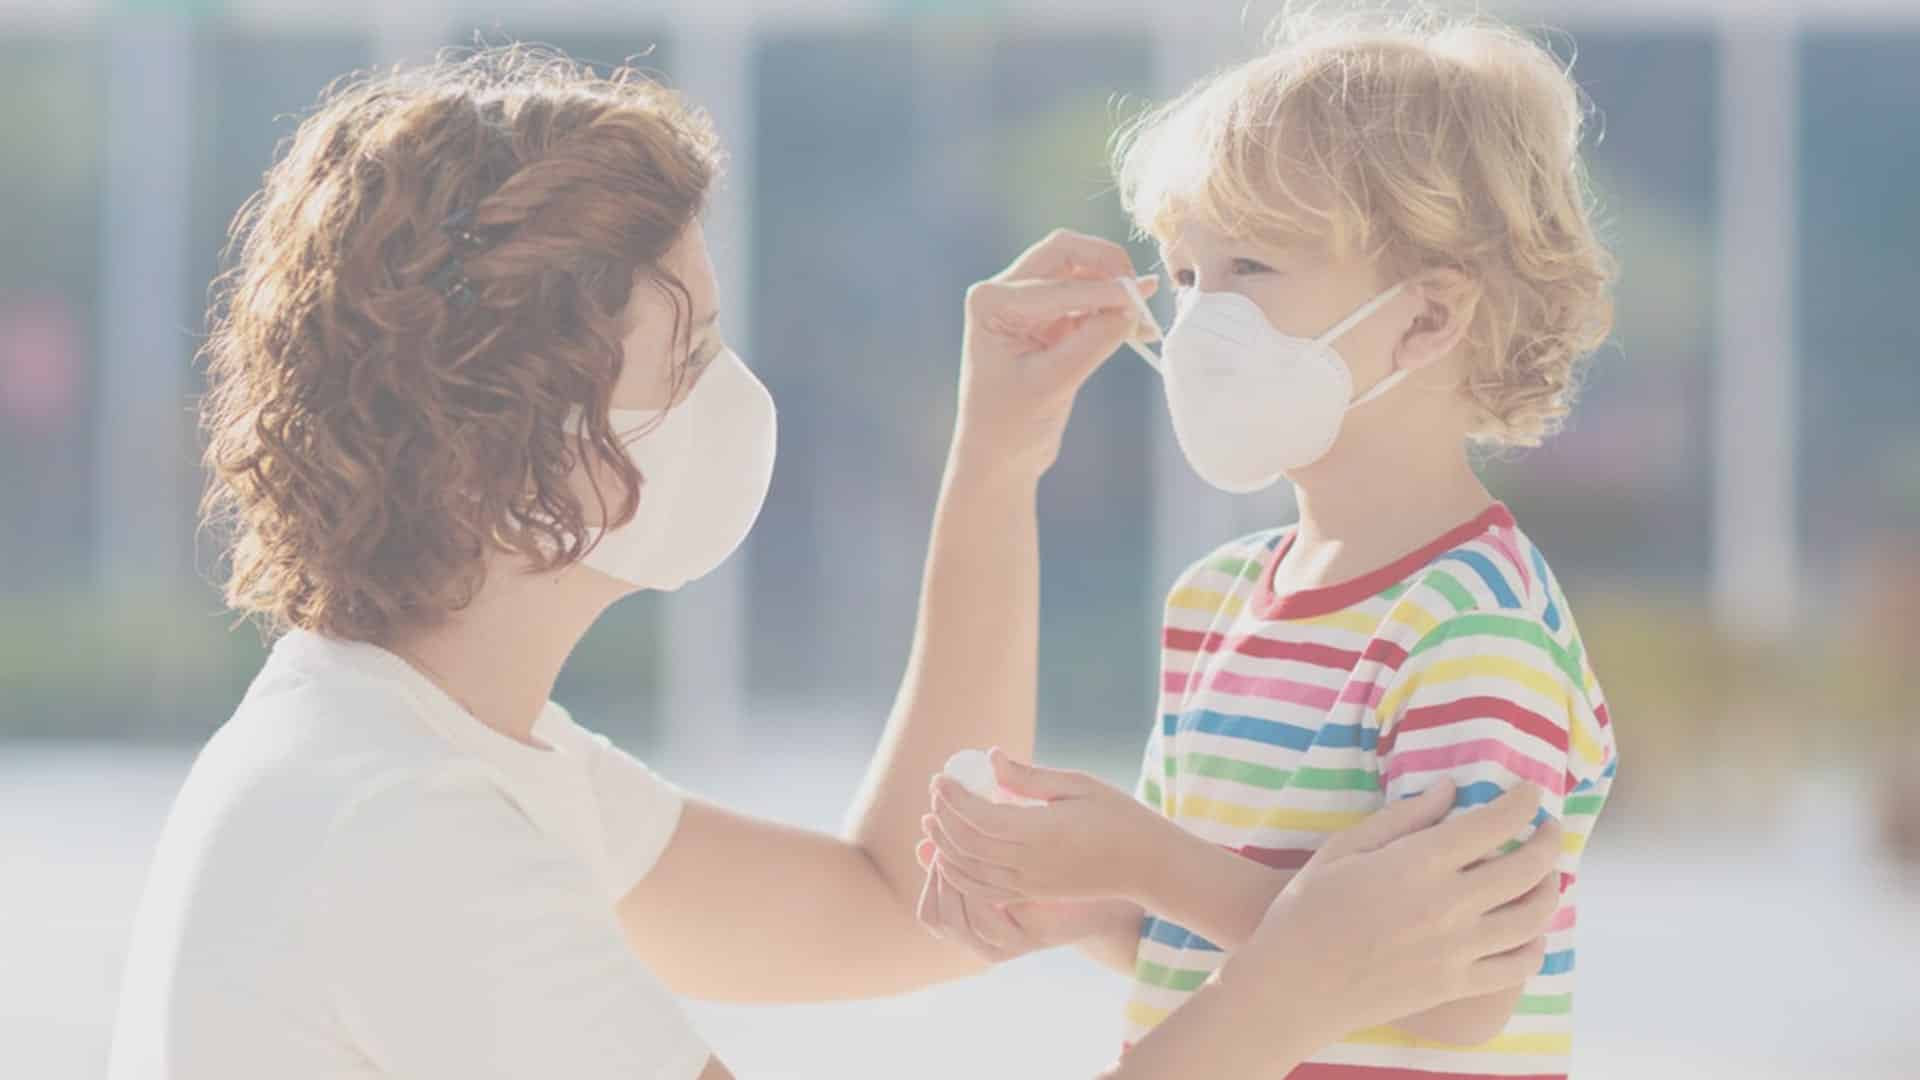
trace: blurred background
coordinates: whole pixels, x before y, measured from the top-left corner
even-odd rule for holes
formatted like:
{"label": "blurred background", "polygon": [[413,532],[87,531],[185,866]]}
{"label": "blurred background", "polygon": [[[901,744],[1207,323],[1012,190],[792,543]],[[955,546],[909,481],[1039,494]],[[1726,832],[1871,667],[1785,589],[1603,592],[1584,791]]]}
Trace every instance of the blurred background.
{"label": "blurred background", "polygon": [[[152,844],[196,747],[231,710],[263,655],[259,634],[220,610],[213,539],[195,532],[197,348],[228,222],[302,112],[332,77],[475,39],[540,41],[600,63],[634,57],[712,110],[733,162],[710,221],[731,337],[773,389],[783,411],[779,468],[754,541],[722,573],[675,596],[630,599],[597,627],[562,678],[559,700],[691,789],[790,820],[832,827],[865,763],[906,658],[920,562],[951,418],[963,291],[1054,225],[1126,237],[1104,158],[1117,121],[1256,47],[1270,11],[1233,2],[872,0],[282,2],[0,0],[0,699],[0,1073],[45,1080],[100,1076],[125,940]],[[1542,31],[1593,100],[1589,159],[1623,273],[1616,340],[1598,359],[1570,429],[1542,450],[1487,462],[1488,479],[1555,560],[1614,708],[1625,766],[1586,860],[1576,1077],[1912,1077],[1920,1054],[1920,677],[1908,653],[1920,624],[1920,259],[1920,4],[1912,0],[1627,0],[1483,4]],[[1284,495],[1233,500],[1200,487],[1174,449],[1156,379],[1123,354],[1087,388],[1044,496],[1043,757],[1128,783],[1151,719],[1158,604],[1176,569],[1228,536],[1286,518]],[[884,1002],[776,1011],[699,1007],[698,1020],[741,1076],[1088,1076],[1116,1051],[1123,985],[1070,956],[1041,956],[957,986]]]}

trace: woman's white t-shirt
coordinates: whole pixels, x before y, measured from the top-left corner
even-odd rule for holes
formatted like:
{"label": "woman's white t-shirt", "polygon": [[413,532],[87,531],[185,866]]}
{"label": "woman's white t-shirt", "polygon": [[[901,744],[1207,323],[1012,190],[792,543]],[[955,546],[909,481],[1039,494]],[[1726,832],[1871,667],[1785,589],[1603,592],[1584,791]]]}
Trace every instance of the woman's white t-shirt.
{"label": "woman's white t-shirt", "polygon": [[549,704],[533,731],[547,751],[507,738],[475,720],[405,661],[379,648],[296,631],[280,640],[237,711],[198,757],[167,822],[135,925],[113,1042],[111,1080],[309,1080],[315,1078],[681,1080],[698,1076],[710,1056],[677,1002],[623,940],[613,903],[652,869],[678,824],[682,797],[651,771]]}

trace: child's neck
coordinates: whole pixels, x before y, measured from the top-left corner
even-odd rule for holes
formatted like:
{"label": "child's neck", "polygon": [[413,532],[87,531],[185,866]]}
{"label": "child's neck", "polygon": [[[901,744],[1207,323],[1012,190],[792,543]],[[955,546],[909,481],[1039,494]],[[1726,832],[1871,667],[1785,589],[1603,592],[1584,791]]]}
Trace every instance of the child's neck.
{"label": "child's neck", "polygon": [[1340,583],[1379,569],[1420,548],[1486,510],[1494,500],[1472,468],[1464,444],[1453,444],[1449,450],[1404,445],[1364,454],[1350,452],[1317,464],[1294,478],[1300,515],[1297,534],[1276,575],[1275,588],[1282,593]]}

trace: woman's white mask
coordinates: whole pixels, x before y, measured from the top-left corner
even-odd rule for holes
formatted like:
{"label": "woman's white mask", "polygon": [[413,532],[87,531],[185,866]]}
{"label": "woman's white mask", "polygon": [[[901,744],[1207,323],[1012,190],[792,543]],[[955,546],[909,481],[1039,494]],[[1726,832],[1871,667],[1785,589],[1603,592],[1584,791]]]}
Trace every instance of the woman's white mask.
{"label": "woman's white mask", "polygon": [[[1277,330],[1254,301],[1239,293],[1188,291],[1183,295],[1173,327],[1165,333],[1159,358],[1137,341],[1128,344],[1163,376],[1171,421],[1180,447],[1195,472],[1209,484],[1231,493],[1248,493],[1269,487],[1286,473],[1314,464],[1332,448],[1348,411],[1384,394],[1411,372],[1397,370],[1355,400],[1351,371],[1332,343],[1403,290],[1398,283],[1368,301],[1316,339],[1292,337]],[[1131,279],[1120,279],[1152,326],[1153,314]]]}
{"label": "woman's white mask", "polygon": [[627,452],[644,479],[636,514],[628,523],[603,531],[582,561],[590,567],[643,589],[674,590],[714,570],[740,546],[758,517],[768,490],[777,447],[777,412],[770,394],[736,353],[724,349],[683,400],[667,410],[611,410],[611,424],[616,437],[628,437]]}

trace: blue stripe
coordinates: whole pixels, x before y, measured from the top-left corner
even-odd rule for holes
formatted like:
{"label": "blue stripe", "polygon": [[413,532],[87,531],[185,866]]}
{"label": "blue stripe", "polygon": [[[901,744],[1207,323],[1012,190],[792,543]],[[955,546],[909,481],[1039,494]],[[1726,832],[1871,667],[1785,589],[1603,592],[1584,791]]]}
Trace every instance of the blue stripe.
{"label": "blue stripe", "polygon": [[1602,775],[1603,778],[1610,778],[1614,777],[1616,771],[1618,758],[1617,757],[1610,760],[1603,770]]}
{"label": "blue stripe", "polygon": [[1190,709],[1181,713],[1163,715],[1163,727],[1170,735],[1176,732],[1195,732],[1241,739],[1303,752],[1316,745],[1328,748],[1373,750],[1377,747],[1378,730],[1356,724],[1322,724],[1317,730],[1264,718],[1224,713],[1208,709]]}
{"label": "blue stripe", "polygon": [[1503,609],[1518,609],[1521,605],[1502,575],[1489,559],[1477,552],[1464,550],[1449,553],[1437,561],[1456,561],[1471,568],[1483,580]]}
{"label": "blue stripe", "polygon": [[1177,925],[1148,915],[1142,933],[1144,938],[1169,947],[1214,952],[1221,951],[1217,946]]}
{"label": "blue stripe", "polygon": [[1565,973],[1574,969],[1574,949],[1568,949],[1563,951],[1548,953],[1544,959],[1539,974],[1544,975],[1556,975]]}
{"label": "blue stripe", "polygon": [[1568,794],[1579,794],[1589,790],[1595,787],[1595,782],[1591,779],[1585,779],[1578,782]]}
{"label": "blue stripe", "polygon": [[1178,718],[1177,714],[1165,714],[1162,718],[1162,731],[1164,736],[1169,738],[1173,737],[1176,733]]}
{"label": "blue stripe", "polygon": [[[1486,804],[1498,797],[1505,789],[1495,782],[1482,780],[1473,782],[1456,789],[1455,809],[1463,809]],[[1537,811],[1531,826],[1537,828],[1552,818],[1543,806]]]}
{"label": "blue stripe", "polygon": [[1546,598],[1546,605],[1543,615],[1543,620],[1549,629],[1558,632],[1561,628],[1561,618],[1553,598],[1551,576],[1541,551],[1534,547],[1531,552],[1531,560],[1541,583],[1541,589]]}

